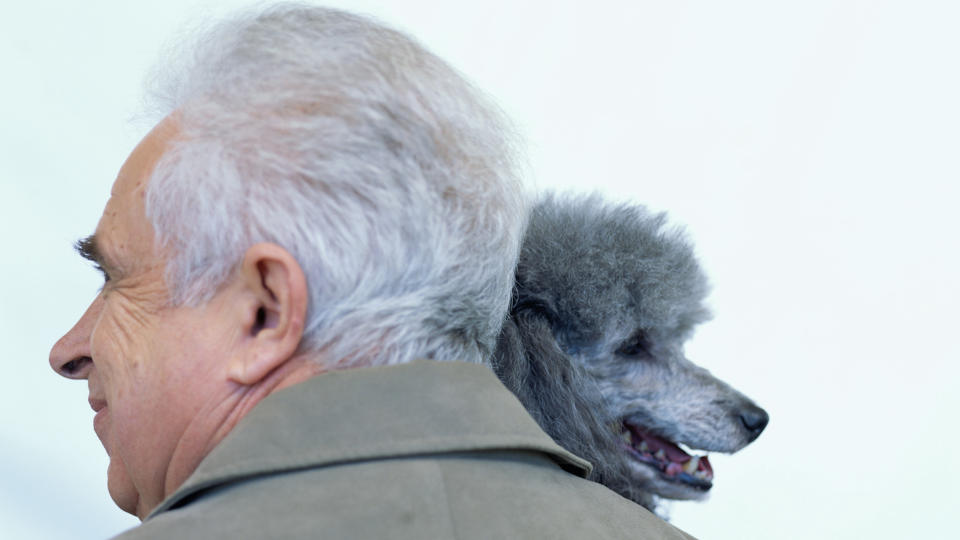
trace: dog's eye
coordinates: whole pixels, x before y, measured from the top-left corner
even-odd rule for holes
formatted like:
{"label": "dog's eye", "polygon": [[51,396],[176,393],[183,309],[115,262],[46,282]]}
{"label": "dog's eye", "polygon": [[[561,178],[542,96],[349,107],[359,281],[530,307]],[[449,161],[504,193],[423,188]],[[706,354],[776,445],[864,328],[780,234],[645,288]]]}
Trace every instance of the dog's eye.
{"label": "dog's eye", "polygon": [[647,348],[645,340],[642,338],[633,338],[623,343],[616,352],[617,355],[633,358],[649,356],[649,352]]}

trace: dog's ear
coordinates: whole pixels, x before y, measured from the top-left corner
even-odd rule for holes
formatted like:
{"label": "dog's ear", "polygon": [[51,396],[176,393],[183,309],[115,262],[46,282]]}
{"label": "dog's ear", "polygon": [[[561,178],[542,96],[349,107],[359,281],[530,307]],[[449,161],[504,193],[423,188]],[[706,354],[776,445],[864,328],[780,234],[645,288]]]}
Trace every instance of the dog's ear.
{"label": "dog's ear", "polygon": [[492,368],[502,383],[523,401],[520,395],[527,370],[526,361],[517,326],[512,317],[508,316],[503,325],[497,341],[496,348],[492,358]]}
{"label": "dog's ear", "polygon": [[535,420],[557,443],[578,456],[584,457],[595,466],[588,478],[601,483],[653,511],[655,504],[646,487],[634,485],[621,455],[616,432],[611,429],[607,420],[602,396],[592,379],[585,375],[577,362],[565,353],[555,338],[548,303],[527,303],[526,308],[513,311],[501,331],[493,361],[495,371],[506,387],[514,393]]}
{"label": "dog's ear", "polygon": [[538,423],[559,444],[578,455],[592,457],[596,454],[598,443],[607,439],[611,435],[602,419],[603,405],[599,392],[583,374],[579,365],[562,350],[555,337],[545,312],[539,309],[527,309],[515,313],[502,334],[496,362],[499,376],[506,386],[513,391]]}
{"label": "dog's ear", "polygon": [[581,398],[567,386],[575,378],[570,372],[577,368],[558,346],[544,312],[526,305],[524,309],[513,310],[501,330],[493,360],[494,370],[506,387],[515,394],[531,415],[552,437],[556,438],[565,415],[560,405],[570,399]]}
{"label": "dog's ear", "polygon": [[535,293],[524,287],[518,287],[514,294],[510,311],[512,316],[516,318],[526,317],[527,318],[533,317],[545,320],[551,327],[556,326],[559,322],[559,315],[553,299],[543,294]]}

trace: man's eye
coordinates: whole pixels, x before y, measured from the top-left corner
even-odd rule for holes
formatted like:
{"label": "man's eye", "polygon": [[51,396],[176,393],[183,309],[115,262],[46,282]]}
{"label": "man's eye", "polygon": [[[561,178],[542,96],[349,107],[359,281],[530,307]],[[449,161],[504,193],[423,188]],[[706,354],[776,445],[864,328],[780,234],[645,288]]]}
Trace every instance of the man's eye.
{"label": "man's eye", "polygon": [[108,282],[110,281],[110,277],[108,273],[101,265],[97,264],[96,263],[95,268],[95,269],[101,273],[104,279],[104,285]]}

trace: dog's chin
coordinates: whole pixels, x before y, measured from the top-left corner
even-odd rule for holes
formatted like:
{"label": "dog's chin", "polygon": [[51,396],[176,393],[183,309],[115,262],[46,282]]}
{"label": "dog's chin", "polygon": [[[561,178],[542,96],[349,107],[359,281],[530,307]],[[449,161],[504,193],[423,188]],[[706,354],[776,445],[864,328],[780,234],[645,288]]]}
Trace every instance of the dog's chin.
{"label": "dog's chin", "polygon": [[706,455],[699,456],[690,454],[677,443],[655,435],[634,424],[624,421],[621,426],[622,449],[634,475],[643,480],[642,484],[652,486],[657,495],[668,499],[693,500],[704,498],[713,486],[713,470]]}
{"label": "dog's chin", "polygon": [[702,486],[689,484],[672,478],[665,478],[661,472],[647,464],[628,458],[628,464],[637,484],[647,486],[649,491],[660,498],[675,500],[703,500],[708,496],[712,483]]}

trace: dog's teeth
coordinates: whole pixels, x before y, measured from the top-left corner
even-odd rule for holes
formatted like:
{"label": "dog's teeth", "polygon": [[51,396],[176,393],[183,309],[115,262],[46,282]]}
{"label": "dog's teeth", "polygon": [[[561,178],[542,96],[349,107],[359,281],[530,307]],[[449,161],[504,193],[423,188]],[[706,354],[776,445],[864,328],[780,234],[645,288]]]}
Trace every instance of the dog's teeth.
{"label": "dog's teeth", "polygon": [[649,452],[649,446],[646,441],[642,441],[638,449],[642,452]]}
{"label": "dog's teeth", "polygon": [[665,460],[666,456],[664,450],[660,448],[653,456],[659,460]]}
{"label": "dog's teeth", "polygon": [[629,431],[624,431],[621,433],[621,437],[622,441],[628,444],[631,444],[632,440],[632,439],[631,435]]}
{"label": "dog's teeth", "polygon": [[692,474],[697,471],[699,465],[700,457],[695,456],[691,458],[688,462],[683,465],[683,469],[685,473]]}

